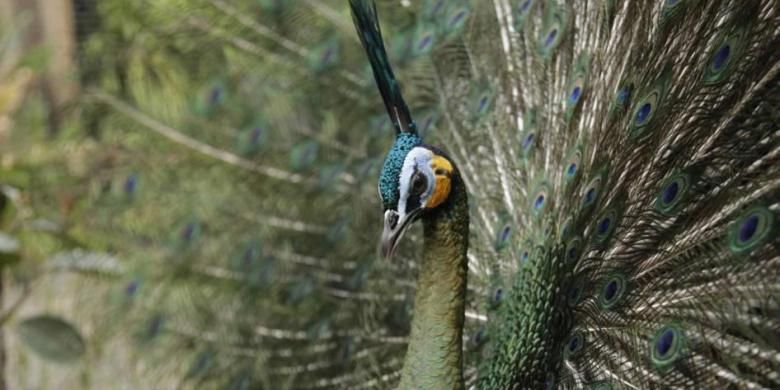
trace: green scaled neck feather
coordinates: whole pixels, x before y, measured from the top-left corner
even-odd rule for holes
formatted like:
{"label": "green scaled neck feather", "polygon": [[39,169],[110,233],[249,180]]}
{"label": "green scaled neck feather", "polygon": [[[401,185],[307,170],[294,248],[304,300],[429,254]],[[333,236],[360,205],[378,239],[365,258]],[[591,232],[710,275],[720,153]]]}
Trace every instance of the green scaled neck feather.
{"label": "green scaled neck feather", "polygon": [[462,181],[457,173],[453,177],[452,187],[449,198],[442,206],[430,211],[430,215],[423,217],[424,237],[423,259],[418,279],[410,339],[399,389],[463,389],[462,362],[462,338],[467,277],[467,257],[469,220],[467,193]]}

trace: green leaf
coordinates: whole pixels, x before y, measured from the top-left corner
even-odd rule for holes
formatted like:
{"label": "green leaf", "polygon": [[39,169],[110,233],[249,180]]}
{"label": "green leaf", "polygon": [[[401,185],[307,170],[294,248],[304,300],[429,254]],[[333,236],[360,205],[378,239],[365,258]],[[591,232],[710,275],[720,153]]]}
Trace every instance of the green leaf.
{"label": "green leaf", "polygon": [[81,358],[85,352],[85,343],[79,331],[68,322],[58,317],[47,315],[41,315],[23,320],[18,326],[18,332],[24,344],[42,358],[57,363],[71,363]]}

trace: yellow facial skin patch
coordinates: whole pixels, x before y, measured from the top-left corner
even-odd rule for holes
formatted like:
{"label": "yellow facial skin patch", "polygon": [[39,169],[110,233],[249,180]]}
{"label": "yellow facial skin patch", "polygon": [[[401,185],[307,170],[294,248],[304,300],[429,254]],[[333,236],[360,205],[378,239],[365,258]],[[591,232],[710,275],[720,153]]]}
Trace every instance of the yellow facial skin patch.
{"label": "yellow facial skin patch", "polygon": [[434,208],[438,206],[446,200],[450,192],[451,186],[451,175],[453,170],[453,166],[446,158],[436,155],[434,155],[431,161],[431,168],[434,173],[436,182],[433,193],[429,197],[425,206],[427,208]]}

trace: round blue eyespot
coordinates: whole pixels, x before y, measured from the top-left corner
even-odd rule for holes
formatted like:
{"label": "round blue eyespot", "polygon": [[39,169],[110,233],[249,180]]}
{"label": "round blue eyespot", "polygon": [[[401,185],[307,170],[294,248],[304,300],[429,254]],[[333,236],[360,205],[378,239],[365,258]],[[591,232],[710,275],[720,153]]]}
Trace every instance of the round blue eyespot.
{"label": "round blue eyespot", "polygon": [[432,38],[433,39],[431,35],[426,35],[420,42],[418,45],[418,49],[421,50],[423,50],[432,42]]}
{"label": "round blue eyespot", "polygon": [[569,346],[569,350],[573,352],[579,347],[580,342],[579,337],[574,337],[570,339]]}
{"label": "round blue eyespot", "polygon": [[545,198],[544,195],[540,194],[536,199],[534,203],[534,208],[538,210],[539,209],[543,206]]}
{"label": "round blue eyespot", "polygon": [[510,227],[509,226],[505,226],[502,231],[501,236],[501,241],[506,241],[511,231]]}
{"label": "round blue eyespot", "polygon": [[530,6],[532,2],[532,0],[527,0],[521,5],[520,10],[522,12],[526,12]]}
{"label": "round blue eyespot", "polygon": [[452,17],[451,21],[450,22],[451,25],[457,24],[459,22],[464,18],[467,13],[466,10],[462,10]]}
{"label": "round blue eyespot", "polygon": [[482,112],[481,111],[487,106],[488,101],[488,97],[487,96],[483,96],[480,98],[478,111]]}
{"label": "round blue eyespot", "polygon": [[569,176],[573,176],[576,172],[577,168],[577,164],[575,163],[571,163],[568,168],[567,171],[567,175]]}
{"label": "round blue eyespot", "polygon": [[184,240],[190,240],[193,238],[195,230],[195,225],[192,223],[188,223],[185,227],[182,232],[181,235]]}
{"label": "round blue eyespot", "polygon": [[474,335],[473,337],[474,343],[478,345],[482,343],[484,341],[486,332],[484,328],[480,328]]}
{"label": "round blue eyespot", "polygon": [[674,342],[675,334],[673,329],[668,329],[663,332],[656,342],[656,351],[659,357],[664,357],[670,350]]}
{"label": "round blue eyespot", "polygon": [[610,226],[611,221],[609,217],[604,217],[599,223],[598,228],[598,232],[599,234],[603,234],[607,232]]}
{"label": "round blue eyespot", "polygon": [[586,192],[585,197],[585,203],[588,204],[589,204],[595,200],[595,192],[596,192],[594,188],[591,188]]}
{"label": "round blue eyespot", "polygon": [[558,31],[557,29],[552,29],[547,35],[544,44],[545,47],[548,47],[554,42],[557,35]]}
{"label": "round blue eyespot", "polygon": [[321,61],[322,63],[326,63],[332,58],[334,53],[334,49],[332,47],[328,47],[322,55],[321,57]]}
{"label": "round blue eyespot", "polygon": [[746,242],[752,239],[757,230],[759,222],[759,216],[756,214],[754,214],[745,219],[739,229],[739,240],[742,242]]}
{"label": "round blue eyespot", "polygon": [[530,133],[523,139],[522,146],[524,149],[528,149],[533,141],[534,139],[534,133]]}
{"label": "round blue eyespot", "polygon": [[125,291],[126,295],[130,296],[134,295],[136,291],[137,291],[139,286],[139,282],[135,280],[133,280],[126,286]]}
{"label": "round blue eyespot", "polygon": [[674,201],[679,191],[679,185],[677,181],[673,181],[665,188],[662,199],[665,204],[668,204]]}
{"label": "round blue eyespot", "polygon": [[222,91],[221,87],[215,87],[210,91],[208,100],[210,104],[216,104],[220,99],[222,95]]}
{"label": "round blue eyespot", "polygon": [[637,124],[643,124],[648,118],[652,110],[652,105],[649,103],[644,103],[637,112],[636,114],[635,121]]}
{"label": "round blue eyespot", "polygon": [[577,255],[577,249],[573,247],[569,249],[568,254],[568,258],[569,260],[573,260],[576,259]]}
{"label": "round blue eyespot", "polygon": [[500,302],[503,297],[503,289],[501,288],[497,288],[494,293],[493,299],[495,300],[493,301]]}
{"label": "round blue eyespot", "polygon": [[717,50],[713,57],[712,61],[712,65],[715,70],[719,70],[725,65],[729,58],[731,49],[729,44],[725,44]]}
{"label": "round blue eyespot", "polygon": [[611,301],[615,296],[617,292],[618,288],[618,283],[616,280],[612,280],[605,286],[604,297],[607,301]]}
{"label": "round blue eyespot", "polygon": [[130,194],[134,193],[137,187],[138,178],[136,174],[131,174],[126,180],[124,184],[124,191],[129,194]]}
{"label": "round blue eyespot", "polygon": [[630,90],[626,87],[622,87],[624,88],[620,88],[617,94],[617,101],[622,104],[626,102],[627,102],[630,97]]}
{"label": "round blue eyespot", "polygon": [[577,102],[581,94],[581,86],[577,86],[573,88],[569,97],[569,102],[573,104]]}
{"label": "round blue eyespot", "polygon": [[523,251],[522,255],[521,256],[522,261],[523,261],[527,260],[529,256],[529,252],[527,251]]}

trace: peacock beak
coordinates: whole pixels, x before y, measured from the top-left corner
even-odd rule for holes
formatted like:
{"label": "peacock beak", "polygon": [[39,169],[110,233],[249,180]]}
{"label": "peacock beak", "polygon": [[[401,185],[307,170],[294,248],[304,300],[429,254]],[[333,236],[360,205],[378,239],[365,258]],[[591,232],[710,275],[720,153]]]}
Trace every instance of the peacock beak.
{"label": "peacock beak", "polygon": [[387,210],[384,215],[384,227],[381,239],[381,251],[382,255],[385,259],[389,259],[393,256],[394,252],[404,233],[411,224],[422,209],[419,208],[401,216],[396,210]]}

